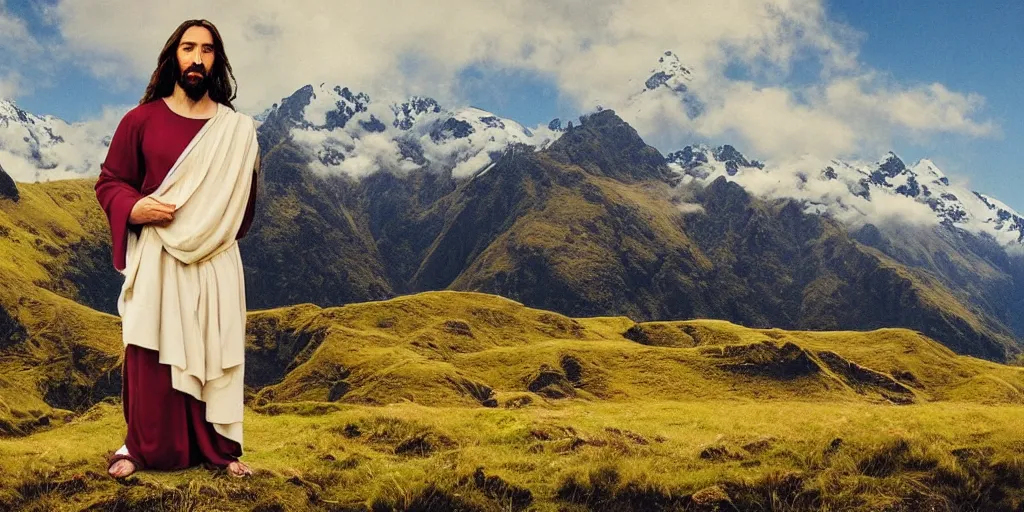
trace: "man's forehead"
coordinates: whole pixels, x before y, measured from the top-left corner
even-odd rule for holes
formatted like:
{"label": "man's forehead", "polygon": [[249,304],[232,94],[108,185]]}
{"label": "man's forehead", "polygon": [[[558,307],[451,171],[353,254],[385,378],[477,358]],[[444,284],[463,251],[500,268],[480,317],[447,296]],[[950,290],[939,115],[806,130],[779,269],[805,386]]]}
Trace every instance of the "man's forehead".
{"label": "man's forehead", "polygon": [[209,31],[203,27],[191,27],[185,31],[182,36],[179,45],[188,44],[197,44],[213,45],[213,39]]}

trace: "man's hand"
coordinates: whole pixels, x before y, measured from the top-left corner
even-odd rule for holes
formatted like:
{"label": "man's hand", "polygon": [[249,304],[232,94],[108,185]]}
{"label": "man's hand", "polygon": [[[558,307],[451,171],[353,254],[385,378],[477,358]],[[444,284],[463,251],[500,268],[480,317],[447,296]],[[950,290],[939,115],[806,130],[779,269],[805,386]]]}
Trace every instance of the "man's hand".
{"label": "man's hand", "polygon": [[129,222],[133,224],[147,224],[151,223],[161,226],[165,226],[174,219],[174,213],[176,209],[176,205],[161,202],[150,196],[146,196],[137,202],[130,213],[129,218]]}

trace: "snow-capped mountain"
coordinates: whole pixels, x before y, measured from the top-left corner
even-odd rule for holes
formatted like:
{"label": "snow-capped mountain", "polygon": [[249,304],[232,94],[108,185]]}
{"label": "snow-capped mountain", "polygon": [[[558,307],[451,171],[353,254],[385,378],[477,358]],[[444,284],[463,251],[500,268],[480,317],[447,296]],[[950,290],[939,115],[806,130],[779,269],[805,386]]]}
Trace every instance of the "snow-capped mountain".
{"label": "snow-capped mountain", "polygon": [[990,196],[967,189],[951,182],[932,161],[924,159],[909,167],[892,151],[873,163],[850,163],[834,159],[822,167],[814,167],[814,162],[773,167],[756,161],[749,161],[732,146],[726,145],[715,148],[699,145],[686,147],[667,156],[669,167],[679,174],[684,182],[696,181],[709,183],[721,176],[740,184],[749,190],[770,197],[788,197],[804,200],[808,212],[827,214],[855,224],[878,222],[894,218],[904,221],[941,224],[991,236],[1004,245],[1024,245],[1024,217],[1010,207]]}
{"label": "snow-capped mountain", "polygon": [[38,116],[24,111],[11,101],[0,98],[0,164],[15,181],[41,181],[70,178],[77,178],[96,173],[105,155],[113,129],[117,125],[110,125],[109,120],[70,124],[54,116]]}
{"label": "snow-capped mountain", "polygon": [[[413,96],[397,102],[373,101],[367,93],[323,84],[305,86],[259,114],[261,144],[267,147],[289,136],[309,151],[314,169],[324,173],[341,172],[358,178],[382,170],[405,172],[416,170],[450,171],[457,179],[484,173],[511,144],[524,143],[543,150],[573,126],[558,119],[532,129],[475,107],[448,109],[429,97]],[[1024,245],[1024,217],[1000,201],[951,182],[934,163],[925,159],[909,167],[892,152],[876,162],[812,161],[768,164],[748,159],[730,145],[711,147],[696,144],[667,155],[667,163],[684,181],[710,182],[722,175],[761,196],[801,198],[811,213],[829,214],[852,224],[877,223],[890,218],[947,225],[990,235],[1004,245]],[[0,164],[15,181],[36,181],[96,175],[120,113],[109,111],[102,121],[70,124],[52,116],[37,116],[20,109],[10,101],[0,100]],[[672,51],[665,51],[633,97],[667,94],[677,98],[690,118],[701,116],[703,105],[690,86],[695,76]]]}
{"label": "snow-capped mountain", "polygon": [[540,126],[531,130],[514,121],[474,107],[467,107],[451,110],[444,108],[431,98],[416,96],[399,103],[373,102],[366,93],[354,93],[346,87],[321,85],[317,86],[307,85],[258,116],[265,123],[281,134],[287,133],[315,156],[316,167],[323,172],[344,172],[354,176],[364,176],[379,170],[404,171],[419,169],[450,169],[454,177],[470,176],[486,168],[512,143],[521,143],[535,146],[538,150],[547,146],[562,133],[559,129]]}
{"label": "snow-capped mountain", "polygon": [[699,97],[691,90],[689,85],[693,80],[693,72],[688,68],[683,66],[678,56],[673,51],[666,51],[658,58],[658,65],[650,70],[650,75],[644,82],[643,87],[629,98],[629,102],[635,102],[645,95],[656,94],[670,94],[679,98],[688,118],[693,119],[699,116],[704,112],[705,106]]}
{"label": "snow-capped mountain", "polygon": [[652,74],[645,82],[643,90],[652,91],[660,87],[666,87],[678,93],[684,93],[688,91],[687,83],[693,79],[691,70],[682,65],[679,58],[671,51],[666,51],[658,60],[659,65],[651,70]]}

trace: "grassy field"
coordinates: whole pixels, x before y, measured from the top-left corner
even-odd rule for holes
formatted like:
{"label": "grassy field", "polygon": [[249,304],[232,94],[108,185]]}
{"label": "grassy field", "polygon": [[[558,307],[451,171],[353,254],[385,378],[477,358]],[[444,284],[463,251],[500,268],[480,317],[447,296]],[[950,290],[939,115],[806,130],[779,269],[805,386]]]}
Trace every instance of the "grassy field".
{"label": "grassy field", "polygon": [[412,402],[379,406],[301,403],[291,413],[247,415],[247,456],[257,473],[249,482],[202,469],[173,472],[142,472],[120,484],[104,476],[103,455],[121,443],[124,423],[117,405],[101,403],[67,426],[23,438],[0,441],[0,507],[16,510],[784,510],[1019,510],[1024,501],[1024,444],[1019,427],[1024,408],[950,403],[898,406],[857,403],[758,402],[749,400],[600,402],[572,401],[511,408],[426,407]]}
{"label": "grassy field", "polygon": [[203,469],[174,472],[144,472],[118,483],[105,475],[104,456],[123,442],[124,426],[118,401],[111,397],[81,412],[51,411],[54,421],[29,435],[0,439],[0,510],[1011,510],[1024,508],[1024,433],[1024,370],[958,355],[916,332],[896,328],[869,332],[798,332],[750,329],[720,321],[634,323],[626,317],[569,318],[492,295],[457,292],[432,292],[329,309],[306,305],[250,313],[245,458],[257,471],[248,482]]}

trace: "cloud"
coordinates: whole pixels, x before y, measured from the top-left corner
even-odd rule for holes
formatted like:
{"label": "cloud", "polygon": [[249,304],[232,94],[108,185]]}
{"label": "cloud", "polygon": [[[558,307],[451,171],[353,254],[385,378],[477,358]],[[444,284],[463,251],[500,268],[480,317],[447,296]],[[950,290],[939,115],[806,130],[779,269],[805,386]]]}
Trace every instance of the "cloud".
{"label": "cloud", "polygon": [[7,72],[9,73],[0,74],[0,98],[12,98],[16,96],[21,87],[22,78],[18,73],[12,72]]}
{"label": "cloud", "polygon": [[867,118],[922,133],[935,132],[947,132],[975,136],[985,136],[993,133],[995,126],[991,121],[978,123],[969,117],[983,106],[985,99],[976,94],[962,94],[951,91],[941,84],[937,83],[912,87],[880,86],[874,73],[836,80],[825,86],[817,103],[827,107],[839,116],[847,116],[859,120]]}
{"label": "cloud", "polygon": [[847,153],[857,148],[861,138],[847,120],[834,115],[826,109],[818,108],[798,102],[791,91],[780,87],[759,88],[748,82],[737,82],[720,89],[720,96],[709,101],[712,107],[702,116],[695,121],[694,128],[697,133],[707,137],[717,138],[730,133],[738,133],[750,146],[750,152],[765,158],[782,158],[810,153],[825,155],[838,155]]}
{"label": "cloud", "polygon": [[[440,0],[426,4],[409,0],[384,3],[329,3],[309,1],[280,2],[267,0],[211,2],[188,0],[171,3],[145,3],[132,0],[114,0],[101,3],[61,1],[54,11],[69,51],[90,57],[83,62],[99,74],[113,64],[140,79],[151,74],[157,53],[175,26],[188,17],[205,17],[218,24],[241,86],[238,97],[248,106],[263,106],[307,83],[336,82],[363,90],[429,94],[440,98],[453,91],[455,73],[469,64],[482,62],[555,74],[563,88],[589,107],[594,101],[611,101],[636,88],[628,80],[646,78],[650,60],[666,49],[673,49],[686,57],[689,63],[716,75],[729,59],[786,68],[797,55],[818,54],[834,68],[850,67],[852,53],[829,32],[820,2],[805,0],[777,0],[754,5],[742,0],[680,2],[676,0],[572,0],[556,3],[541,0],[491,1]],[[402,67],[412,60],[422,62],[411,71]],[[117,30],[109,30],[112,21],[119,21]]]}
{"label": "cloud", "polygon": [[23,91],[24,83],[23,77],[19,70],[25,63],[30,62],[32,58],[40,53],[41,48],[30,34],[25,21],[8,12],[4,1],[0,0],[0,48],[4,48],[0,55],[0,98],[13,98]]}
{"label": "cloud", "polygon": [[[258,0],[151,2],[120,0],[93,2],[61,0],[45,13],[59,30],[64,45],[60,52],[100,76],[124,77],[119,86],[141,89],[156,64],[155,59],[166,38],[181,21],[198,16],[212,20],[221,30],[239,85],[236,107],[254,114],[306,84],[338,84],[369,93],[375,101],[395,101],[413,94],[431,96],[450,108],[465,104],[457,78],[467,66],[528,71],[550,77],[580,113],[600,106],[614,109],[648,141],[667,153],[699,139],[733,143],[760,160],[779,161],[806,154],[844,158],[879,154],[905,136],[921,141],[940,133],[979,138],[999,131],[992,122],[980,118],[985,100],[975,94],[953,91],[940,84],[905,85],[870,68],[858,60],[858,44],[866,35],[828,18],[825,0],[722,0],[714,2],[695,0],[524,0],[340,2]],[[678,98],[665,90],[637,96],[663,51],[672,49],[694,73],[689,92],[705,105],[700,116],[687,116]],[[811,84],[795,84],[790,80],[795,64],[809,62],[820,74]],[[730,78],[730,65],[745,69],[745,79]]]}
{"label": "cloud", "polygon": [[[747,168],[736,176],[736,181],[755,194],[767,197],[788,197],[806,200],[810,203],[826,206],[834,217],[853,227],[858,227],[868,222],[877,223],[895,223],[922,226],[936,226],[941,221],[928,205],[913,198],[891,192],[874,189],[870,200],[852,193],[850,188],[858,184],[843,180],[862,177],[855,173],[842,173],[844,179],[832,180],[819,180],[823,168],[836,164],[811,156],[806,156],[780,162],[772,168],[761,169]],[[862,161],[857,167],[866,166]]]}
{"label": "cloud", "polygon": [[90,177],[98,174],[100,165],[106,156],[107,148],[105,141],[110,137],[120,120],[130,107],[126,105],[104,106],[100,117],[86,121],[69,123],[52,116],[32,116],[32,122],[0,125],[0,162],[15,181],[25,182]]}

